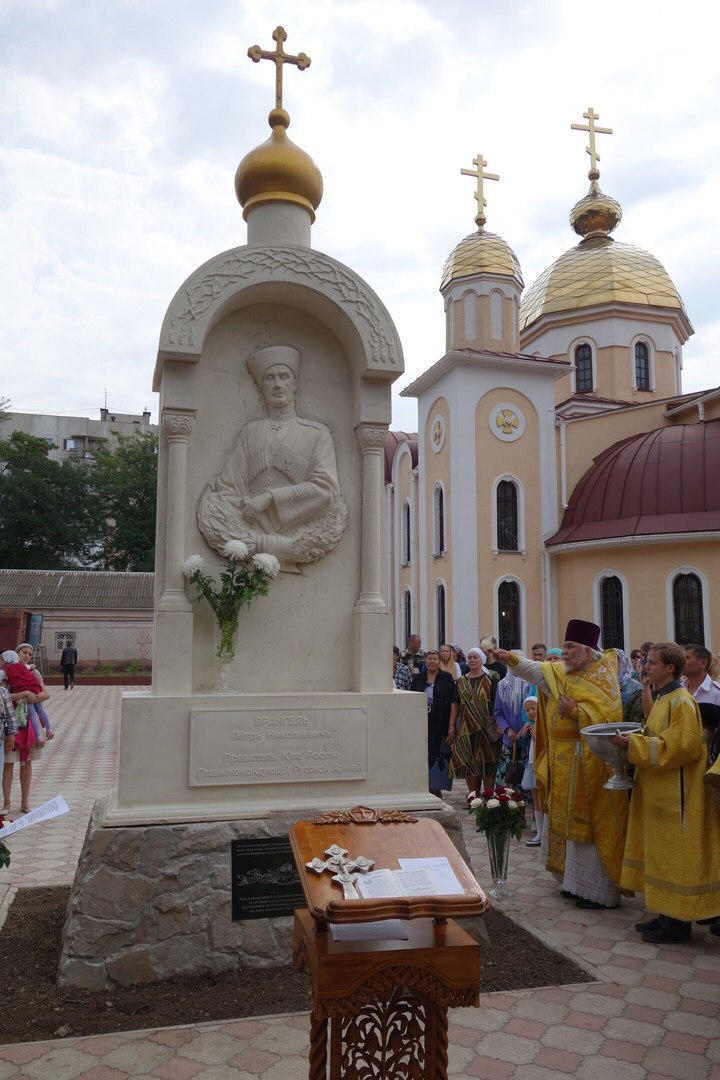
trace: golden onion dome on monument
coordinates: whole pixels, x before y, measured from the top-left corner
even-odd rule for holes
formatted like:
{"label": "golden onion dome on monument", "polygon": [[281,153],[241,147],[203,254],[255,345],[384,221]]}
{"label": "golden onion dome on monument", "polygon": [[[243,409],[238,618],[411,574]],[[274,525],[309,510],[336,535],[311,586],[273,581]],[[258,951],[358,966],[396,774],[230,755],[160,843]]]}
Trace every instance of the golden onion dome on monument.
{"label": "golden onion dome on monument", "polygon": [[275,45],[274,50],[263,50],[258,44],[248,48],[248,56],[255,64],[265,59],[275,64],[275,106],[267,117],[272,133],[268,140],[248,153],[239,164],[235,177],[236,196],[243,207],[243,217],[247,220],[249,210],[261,203],[283,202],[299,205],[306,209],[314,223],[316,209],[323,196],[323,181],[319,168],[308,154],[289,139],[286,132],[291,118],[283,106],[283,68],[287,63],[301,71],[310,67],[311,59],[304,52],[294,55],[285,52],[284,47],[287,35],[283,27],[278,25],[272,34]]}
{"label": "golden onion dome on monument", "polygon": [[243,208],[243,217],[247,220],[248,210],[261,203],[288,202],[297,204],[308,210],[312,221],[323,194],[323,180],[320,170],[311,157],[288,138],[286,130],[290,122],[289,114],[283,108],[274,108],[267,119],[273,132],[268,140],[248,153],[239,164],[235,177],[235,189],[238,200]]}
{"label": "golden onion dome on monument", "polygon": [[449,255],[443,268],[440,289],[441,293],[452,281],[482,274],[512,278],[522,290],[523,283],[520,265],[516,255],[507,243],[499,235],[483,230],[486,222],[485,209],[488,201],[484,198],[483,185],[484,180],[499,180],[499,175],[484,172],[487,161],[479,153],[473,160],[475,170],[461,169],[461,174],[476,178],[477,188],[474,196],[477,203],[478,210],[475,220],[478,229],[461,240]]}
{"label": "golden onion dome on monument", "polygon": [[591,108],[583,115],[588,121],[587,126],[574,124],[571,128],[590,132],[590,145],[586,148],[591,158],[590,191],[571,208],[570,225],[583,239],[553,262],[530,287],[522,300],[520,312],[520,331],[525,330],[545,315],[560,312],[570,312],[606,304],[622,304],[677,309],[687,316],[677,289],[659,260],[643,249],[613,240],[609,235],[622,220],[622,208],[616,200],[602,192],[599,186],[598,154],[595,147],[596,133],[611,134],[611,129],[597,127],[594,122],[599,116]]}

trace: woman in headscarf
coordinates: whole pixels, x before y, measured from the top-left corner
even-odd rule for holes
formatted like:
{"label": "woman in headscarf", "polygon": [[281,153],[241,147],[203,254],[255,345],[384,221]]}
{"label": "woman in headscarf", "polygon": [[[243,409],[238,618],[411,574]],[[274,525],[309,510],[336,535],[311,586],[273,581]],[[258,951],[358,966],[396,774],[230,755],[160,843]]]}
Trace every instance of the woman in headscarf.
{"label": "woman in headscarf", "polygon": [[486,657],[481,648],[475,647],[467,652],[468,672],[456,681],[455,685],[458,702],[451,707],[448,738],[452,751],[450,777],[466,778],[469,802],[476,792],[493,790],[496,770],[502,744],[493,717],[493,706],[496,683],[484,666]]}
{"label": "woman in headscarf", "polygon": [[32,775],[32,761],[38,750],[32,725],[27,720],[27,704],[45,701],[50,696],[37,675],[21,662],[17,652],[9,649],[1,654],[0,665],[4,670],[12,702],[17,714],[18,726],[14,749],[5,755],[2,780],[3,802],[2,813],[7,814],[10,809],[10,800],[14,766],[16,761],[20,763],[21,810],[24,814],[30,811],[29,798]]}

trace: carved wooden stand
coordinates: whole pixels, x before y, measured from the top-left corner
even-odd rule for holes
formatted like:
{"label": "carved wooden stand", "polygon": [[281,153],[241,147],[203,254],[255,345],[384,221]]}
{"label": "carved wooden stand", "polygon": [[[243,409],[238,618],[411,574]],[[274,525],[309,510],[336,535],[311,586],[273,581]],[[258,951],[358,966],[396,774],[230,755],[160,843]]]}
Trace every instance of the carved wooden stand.
{"label": "carved wooden stand", "polygon": [[[294,966],[309,969],[312,983],[309,1080],[446,1080],[448,1061],[448,1008],[479,1005],[479,945],[447,915],[478,915],[489,907],[486,897],[437,821],[420,821],[398,814],[357,808],[293,826],[290,839],[309,910],[295,911]],[[465,891],[461,896],[344,900],[327,876],[308,873],[306,864],[332,843],[372,857],[378,868],[397,869],[397,857],[447,856]],[[409,940],[371,941],[334,941],[326,924],[384,920],[390,918],[405,918]]]}
{"label": "carved wooden stand", "polygon": [[[311,915],[305,910],[295,912],[294,962],[297,968],[308,967],[313,985],[309,1061],[309,1080],[444,1080],[447,1076],[448,1052],[448,1008],[479,1005],[479,951],[477,943],[453,921],[436,926],[429,918],[408,923],[410,937],[408,941],[334,942],[329,932],[317,932]],[[328,1063],[328,1020],[330,1024],[330,1050]]]}

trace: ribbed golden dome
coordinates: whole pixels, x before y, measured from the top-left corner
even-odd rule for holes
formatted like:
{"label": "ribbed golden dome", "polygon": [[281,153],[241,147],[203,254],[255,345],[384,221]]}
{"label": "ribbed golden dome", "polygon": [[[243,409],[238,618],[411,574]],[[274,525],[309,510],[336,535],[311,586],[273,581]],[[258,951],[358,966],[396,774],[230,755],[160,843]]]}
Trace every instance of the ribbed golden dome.
{"label": "ribbed golden dome", "polygon": [[509,277],[513,278],[522,290],[523,281],[519,262],[515,254],[506,242],[498,235],[484,231],[475,231],[459,242],[449,256],[443,268],[440,291],[456,279],[483,274]]}
{"label": "ribbed golden dome", "polygon": [[247,220],[249,210],[260,203],[273,202],[290,202],[304,207],[309,213],[312,221],[323,194],[323,180],[319,169],[310,156],[287,137],[286,130],[290,122],[289,114],[283,108],[274,108],[267,119],[273,132],[268,140],[248,153],[239,164],[235,177],[235,189],[238,200],[243,207],[243,217]]}
{"label": "ribbed golden dome", "polygon": [[608,303],[620,303],[685,310],[683,303],[671,279],[659,261],[643,249],[615,241],[607,236],[587,238],[559,257],[532,285],[523,299],[520,312],[520,330],[524,330],[542,316],[551,312],[571,311]]}

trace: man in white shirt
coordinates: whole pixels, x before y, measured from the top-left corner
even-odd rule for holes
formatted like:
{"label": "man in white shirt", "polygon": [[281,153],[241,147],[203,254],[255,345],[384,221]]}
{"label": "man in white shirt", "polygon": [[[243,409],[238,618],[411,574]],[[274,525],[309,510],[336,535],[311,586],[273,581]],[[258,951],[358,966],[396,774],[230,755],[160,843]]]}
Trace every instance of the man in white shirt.
{"label": "man in white shirt", "polygon": [[703,646],[696,644],[685,645],[685,662],[682,681],[688,691],[698,703],[705,702],[720,705],[720,685],[709,676],[709,669],[713,660],[711,652]]}

